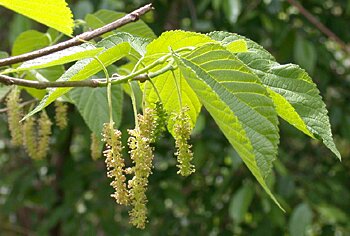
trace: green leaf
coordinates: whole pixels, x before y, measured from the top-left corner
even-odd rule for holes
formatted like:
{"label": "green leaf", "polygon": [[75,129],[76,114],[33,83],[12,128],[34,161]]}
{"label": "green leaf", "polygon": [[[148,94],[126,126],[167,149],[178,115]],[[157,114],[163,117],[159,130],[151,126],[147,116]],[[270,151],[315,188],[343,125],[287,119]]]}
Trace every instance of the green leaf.
{"label": "green leaf", "polygon": [[217,44],[208,44],[194,50],[192,53],[186,56],[176,56],[179,67],[182,73],[191,87],[195,92],[202,103],[214,119],[221,130],[261,185],[279,207],[280,205],[270,191],[265,181],[270,173],[272,167],[272,163],[277,154],[277,146],[279,142],[278,123],[277,114],[268,93],[255,74],[250,71],[247,67],[230,52],[223,47]]}
{"label": "green leaf", "polygon": [[343,208],[343,209],[335,207],[335,206],[325,204],[321,204],[323,205],[316,206],[316,208],[318,216],[328,224],[332,224],[347,223],[348,221],[348,217],[346,211],[348,210]]}
{"label": "green leaf", "polygon": [[225,14],[227,18],[231,24],[235,24],[237,21],[239,14],[240,16],[242,5],[241,0],[224,0],[223,3],[223,9]]}
{"label": "green leaf", "polygon": [[29,52],[46,47],[50,44],[50,40],[48,36],[44,33],[34,30],[29,30],[20,34],[16,39],[13,45],[12,50],[12,56],[14,56]]}
{"label": "green leaf", "polygon": [[[125,56],[128,55],[131,49],[129,42],[124,42],[124,40],[116,35],[107,38],[100,41],[96,46],[107,48],[97,56],[104,65],[106,67]],[[57,81],[79,81],[87,79],[91,76],[97,73],[102,70],[100,63],[95,59],[89,59],[79,60],[63,74]],[[49,93],[42,99],[38,106],[23,118],[24,119],[38,112],[43,109],[58,98],[66,93],[73,88],[54,88],[52,89],[48,89]]]}
{"label": "green leaf", "polygon": [[235,224],[237,224],[241,223],[244,219],[245,214],[246,214],[251,203],[253,199],[254,193],[254,189],[252,185],[248,184],[247,184],[238,189],[237,191],[233,196],[230,203],[229,208],[229,214],[232,219],[233,219]]}
{"label": "green leaf", "polygon": [[[102,9],[93,14],[87,14],[85,18],[86,23],[87,22],[88,26],[94,29],[95,29],[112,22],[126,15],[123,13]],[[138,21],[125,25],[115,30],[117,32],[126,32],[136,36],[142,37],[144,38],[155,39],[156,37],[153,31],[142,20],[138,20]],[[111,32],[107,33],[103,36],[109,36],[114,33]]]}
{"label": "green leaf", "polygon": [[[75,105],[78,109],[85,122],[92,132],[98,135],[99,140],[103,137],[101,135],[103,124],[109,122],[109,111],[108,107],[107,98],[106,88],[74,88],[69,94],[69,96],[72,100]],[[122,115],[123,93],[121,85],[113,85],[112,90],[113,119],[117,128],[120,124]]]}
{"label": "green leaf", "polygon": [[[8,53],[4,51],[0,51],[0,59],[9,57]],[[7,67],[7,66],[1,66],[0,69],[8,68]]]}
{"label": "green leaf", "polygon": [[233,41],[232,42],[226,45],[226,48],[231,52],[236,53],[243,52],[247,52],[248,50],[246,41],[242,39],[237,40]]}
{"label": "green leaf", "polygon": [[[29,30],[20,34],[16,39],[13,45],[12,50],[12,54],[13,56],[18,55],[29,52],[46,47],[50,44],[50,40],[47,34],[42,33],[35,30]],[[46,90],[38,90],[33,88],[23,87],[26,91],[34,97],[37,98],[42,98],[45,94]],[[24,78],[28,80],[37,80],[35,76],[30,72],[25,74],[21,73],[20,75],[24,75]],[[1,73],[7,73],[16,72],[17,70],[18,69],[9,68]],[[15,68],[20,64],[16,64],[12,66]]]}
{"label": "green leaf", "polygon": [[4,51],[0,51],[0,59],[5,58],[9,56],[8,53]]}
{"label": "green leaf", "polygon": [[55,29],[67,35],[72,35],[74,23],[72,17],[73,17],[71,11],[64,0],[49,0],[51,1],[43,0],[28,1],[24,0],[0,0],[0,5],[26,16],[39,22]]}
{"label": "green leaf", "polygon": [[[215,42],[205,35],[191,32],[179,31],[169,31],[164,33],[157,39],[151,42],[147,47],[147,51],[145,55],[145,66],[151,63],[155,60],[169,52],[169,46],[173,50],[181,49],[185,47],[202,45],[209,42]],[[160,95],[164,107],[168,114],[180,111],[180,104],[175,81],[172,72],[167,72],[153,79],[153,81]],[[182,106],[187,106],[190,108],[189,115],[191,119],[191,126],[194,127],[196,120],[201,108],[201,105],[196,95],[183,77],[178,69],[174,71],[176,79],[181,88],[180,88],[182,100]],[[146,101],[148,104],[152,104],[158,101],[158,97],[152,85],[148,81],[145,84]],[[168,124],[168,129],[172,134],[173,121],[169,115]],[[160,67],[156,67],[150,71],[156,71]]]}
{"label": "green leaf", "polygon": [[298,205],[292,213],[289,223],[289,231],[291,236],[301,236],[306,235],[306,231],[307,227],[311,225],[313,216],[312,211],[308,205],[304,203]]}
{"label": "green leaf", "polygon": [[[63,66],[59,65],[60,66],[53,66],[53,67],[36,70],[31,70],[25,73],[25,77],[27,80],[40,81],[54,81],[58,79],[64,72],[65,71]],[[38,99],[42,99],[45,95],[47,91],[42,89],[38,89],[26,87],[23,87],[29,94]]]}
{"label": "green leaf", "polygon": [[297,36],[295,41],[294,52],[294,59],[301,67],[305,68],[308,72],[312,74],[316,65],[317,57],[316,50],[313,44],[307,40],[300,36]]}
{"label": "green leaf", "polygon": [[20,66],[16,69],[8,70],[4,71],[7,73],[17,72],[27,70],[37,69],[59,65],[65,64],[70,62],[93,57],[102,51],[103,51],[103,48],[97,48],[90,44],[83,44],[83,45],[71,47],[61,51],[57,52],[44,56],[31,60],[25,62]]}
{"label": "green leaf", "polygon": [[331,129],[326,107],[315,84],[306,72],[298,66],[293,64],[281,65],[277,63],[272,55],[256,43],[240,35],[224,32],[212,32],[209,36],[225,45],[239,39],[243,39],[247,41],[249,51],[241,53],[237,53],[237,57],[247,65],[259,78],[267,88],[274,102],[279,116],[298,129],[313,138],[319,137],[328,148],[341,160],[340,154],[335,145],[332,136]]}
{"label": "green leaf", "polygon": [[7,95],[11,88],[11,86],[3,86],[1,83],[0,85],[0,100],[1,100]]}

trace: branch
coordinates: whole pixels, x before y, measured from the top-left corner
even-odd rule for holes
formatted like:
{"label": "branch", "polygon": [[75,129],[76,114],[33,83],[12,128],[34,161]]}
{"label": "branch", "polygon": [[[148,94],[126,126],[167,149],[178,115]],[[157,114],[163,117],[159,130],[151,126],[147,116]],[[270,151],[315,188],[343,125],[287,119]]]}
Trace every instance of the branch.
{"label": "branch", "polygon": [[[125,83],[131,80],[136,80],[142,83],[151,78],[153,78],[170,70],[174,70],[176,68],[173,64],[174,60],[171,58],[166,66],[154,72],[146,73],[151,69],[158,65],[162,64],[168,60],[171,55],[167,54],[156,60],[150,64],[139,70],[131,73],[129,75],[123,76],[116,74],[116,76],[113,75],[111,80],[104,79],[96,79],[76,81],[36,81],[28,80],[21,78],[16,78],[9,76],[0,74],[0,83],[4,84],[8,86],[13,85],[17,85],[31,88],[42,89],[50,88],[67,87],[90,87],[94,88],[99,87],[105,87],[109,84],[116,84]],[[183,51],[191,50],[191,48],[182,48],[172,53]]]}
{"label": "branch", "polygon": [[[37,99],[31,99],[33,100],[26,101],[18,105],[20,108],[21,106],[21,108],[26,106],[32,103],[37,102]],[[8,111],[10,109],[8,108],[2,108],[1,110],[0,108],[0,113],[3,113]]]}
{"label": "branch", "polygon": [[333,32],[327,27],[323,24],[314,16],[308,11],[299,3],[295,0],[287,0],[290,4],[297,8],[302,15],[311,23],[316,27],[324,34],[329,38],[333,40],[339,44],[343,50],[349,52],[350,50],[346,43],[342,40]]}
{"label": "branch", "polygon": [[16,78],[5,75],[0,75],[0,83],[7,85],[16,85],[33,88],[40,89],[44,89],[52,87],[102,87],[106,85],[106,83],[98,79],[85,80],[81,81],[52,81],[54,82],[48,81],[35,81]]}
{"label": "branch", "polygon": [[[8,86],[13,85],[17,85],[30,88],[41,89],[53,88],[72,87],[89,87],[93,88],[102,87],[106,87],[107,83],[106,79],[96,79],[77,81],[35,81],[16,78],[5,75],[0,75],[0,83],[4,84]],[[114,77],[115,79],[111,80],[111,84],[118,84],[122,83],[126,81],[126,79],[131,80],[136,80],[141,82],[145,82],[149,78],[153,76],[152,72],[150,75],[146,74],[141,74],[125,78],[124,76]]]}
{"label": "branch", "polygon": [[81,34],[76,36],[73,38],[55,45],[47,47],[31,52],[20,55],[7,58],[3,59],[0,59],[0,67],[17,63],[33,59],[59,51],[74,46],[79,45],[94,38],[98,37],[104,34],[129,23],[137,21],[141,15],[143,15],[153,9],[152,4],[148,4],[136,10],[113,22],[101,27],[91,31],[85,32]]}

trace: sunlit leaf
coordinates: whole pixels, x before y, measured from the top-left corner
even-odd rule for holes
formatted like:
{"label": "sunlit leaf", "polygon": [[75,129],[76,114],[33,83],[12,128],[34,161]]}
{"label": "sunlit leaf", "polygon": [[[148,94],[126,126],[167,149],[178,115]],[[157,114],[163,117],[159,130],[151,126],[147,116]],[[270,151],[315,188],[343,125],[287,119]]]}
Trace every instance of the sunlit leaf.
{"label": "sunlit leaf", "polygon": [[225,32],[214,32],[209,35],[214,39],[219,41],[224,45],[228,44],[235,40],[242,39],[246,40],[249,51],[237,54],[237,57],[249,67],[259,78],[263,84],[267,87],[276,107],[279,116],[301,131],[313,138],[320,138],[327,147],[341,160],[340,154],[335,145],[332,136],[329,119],[327,113],[326,107],[315,84],[307,73],[298,66],[293,64],[281,65],[277,63],[272,55],[256,43],[239,35]]}
{"label": "sunlit leaf", "polygon": [[[183,77],[178,69],[174,71],[175,78],[171,72],[168,72],[156,77],[153,81],[160,95],[163,104],[166,111],[170,114],[180,111],[180,102],[176,86],[175,79],[176,79],[180,89],[181,93],[182,106],[187,106],[190,108],[189,115],[192,121],[191,125],[193,128],[200,110],[201,105],[196,95]],[[169,46],[171,50],[175,50],[191,46],[198,46],[210,42],[215,42],[206,36],[201,34],[191,32],[177,31],[170,31],[164,33],[157,39],[151,42],[147,47],[147,52],[144,60],[146,65],[152,63],[156,59],[163,55],[170,52]],[[158,101],[158,97],[152,85],[147,81],[145,85],[146,101],[149,105]],[[171,133],[172,132],[173,120],[169,116],[168,127]],[[160,68],[158,66],[150,71],[154,71]]]}
{"label": "sunlit leaf", "polygon": [[[105,48],[106,49],[96,56],[104,65],[106,67],[118,60],[129,54],[131,47],[129,43],[123,41],[120,37],[116,36],[111,36],[99,42],[96,46]],[[77,62],[64,73],[57,81],[78,81],[85,80],[102,70],[102,67],[96,59],[90,58],[88,59],[84,59]],[[49,89],[49,93],[44,97],[36,108],[24,117],[24,119],[32,115],[41,110],[50,104],[55,100],[66,93],[73,88],[57,88]]]}
{"label": "sunlit leaf", "polygon": [[183,57],[179,56],[177,58],[181,72],[186,80],[197,95],[202,103],[214,119],[221,130],[260,184],[275,202],[279,204],[269,189],[265,181],[269,175],[272,167],[272,163],[277,154],[277,147],[279,140],[277,115],[273,103],[269,97],[268,93],[255,74],[250,71],[246,66],[231,53],[221,46],[217,44],[207,44],[196,49],[188,55]]}
{"label": "sunlit leaf", "polygon": [[39,22],[55,29],[67,35],[72,35],[74,22],[73,23],[72,15],[71,11],[64,0],[49,0],[51,1],[43,0],[28,1],[26,0],[0,0],[0,5],[33,19]]}
{"label": "sunlit leaf", "polygon": [[61,51],[57,52],[25,62],[16,70],[10,72],[15,72],[19,71],[37,69],[59,65],[65,64],[70,62],[84,59],[93,57],[102,51],[103,51],[103,48],[97,48],[90,44],[82,44],[84,45],[71,47]]}

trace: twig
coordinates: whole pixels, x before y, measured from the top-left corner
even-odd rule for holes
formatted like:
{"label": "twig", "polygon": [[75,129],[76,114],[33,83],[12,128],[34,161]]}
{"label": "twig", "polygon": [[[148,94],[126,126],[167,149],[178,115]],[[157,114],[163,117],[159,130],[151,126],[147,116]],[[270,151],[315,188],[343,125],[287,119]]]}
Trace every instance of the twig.
{"label": "twig", "polygon": [[96,79],[87,80],[79,81],[52,81],[54,82],[48,81],[35,81],[16,78],[5,75],[0,75],[0,83],[2,83],[9,86],[10,85],[18,85],[33,88],[40,89],[44,89],[52,87],[93,87],[106,86],[104,85],[107,84],[100,80]]}
{"label": "twig", "polygon": [[333,32],[327,27],[323,24],[314,16],[308,11],[299,3],[295,0],[287,0],[290,4],[297,8],[302,15],[311,23],[315,26],[324,34],[328,37],[336,42],[340,45],[342,49],[348,52],[350,52],[350,49],[344,41],[342,40]]}
{"label": "twig", "polygon": [[[20,104],[19,103],[19,107],[23,107],[35,102],[39,100],[36,99],[31,99],[33,100],[29,100],[24,102]],[[1,110],[0,108],[0,113],[3,113],[8,111],[10,109],[6,108],[2,108]]]}
{"label": "twig", "polygon": [[[16,78],[5,75],[0,75],[0,83],[10,86],[11,85],[17,85],[26,87],[30,88],[41,89],[53,88],[72,87],[89,87],[94,88],[107,86],[107,82],[106,79],[96,79],[77,81],[35,81]],[[134,76],[128,76],[114,77],[111,81],[112,84],[117,84],[125,82],[130,79],[131,80],[136,80],[141,82],[145,82],[149,78],[158,75],[156,72],[155,73],[145,74],[138,74]]]}
{"label": "twig", "polygon": [[[124,76],[115,76],[113,75],[111,80],[104,79],[96,79],[76,81],[36,81],[28,80],[20,78],[16,78],[9,76],[0,74],[0,83],[4,84],[8,86],[13,85],[17,85],[31,88],[42,89],[50,88],[69,87],[90,87],[94,88],[99,87],[105,87],[109,84],[117,84],[129,82],[131,80],[136,80],[142,83],[151,78],[153,78],[170,70],[174,70],[173,59],[164,67],[154,72],[146,73],[151,69],[158,65],[162,64],[168,60],[171,55],[167,54],[168,55],[163,56],[145,67],[128,75]],[[178,50],[178,52],[181,51],[188,50],[188,48],[183,48]]]}
{"label": "twig", "polygon": [[46,47],[38,50],[20,55],[7,58],[3,59],[0,59],[0,67],[26,61],[56,52],[74,46],[79,45],[94,38],[98,37],[104,34],[113,30],[129,23],[137,21],[141,15],[143,15],[153,9],[152,4],[148,4],[136,10],[113,22],[91,31],[85,32],[81,34],[76,36],[73,38],[55,45]]}

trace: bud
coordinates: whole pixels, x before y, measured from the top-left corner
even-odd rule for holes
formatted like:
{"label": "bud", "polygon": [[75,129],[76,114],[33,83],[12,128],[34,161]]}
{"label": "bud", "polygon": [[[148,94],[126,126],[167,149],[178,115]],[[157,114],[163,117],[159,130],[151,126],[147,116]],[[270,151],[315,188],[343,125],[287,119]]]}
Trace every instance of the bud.
{"label": "bud", "polygon": [[68,105],[62,102],[60,102],[56,100],[54,104],[55,104],[55,117],[56,125],[61,129],[63,129],[67,127],[67,122],[68,118],[67,117]]}
{"label": "bud", "polygon": [[194,172],[195,172],[194,165],[190,164],[193,158],[193,154],[191,150],[192,146],[187,143],[190,138],[191,130],[190,119],[187,113],[189,110],[188,106],[182,108],[178,114],[174,114],[173,118],[172,118],[174,122],[173,133],[175,140],[175,145],[177,149],[175,154],[177,157],[179,170],[177,173],[183,176],[187,176]]}
{"label": "bud", "polygon": [[7,108],[8,120],[9,129],[11,134],[11,141],[14,146],[19,146],[23,143],[22,136],[22,125],[20,121],[22,117],[22,110],[19,104],[21,102],[20,95],[20,90],[16,87],[14,87],[9,94],[6,99]]}
{"label": "bud", "polygon": [[122,133],[118,130],[113,128],[113,123],[105,123],[103,127],[103,139],[106,143],[106,149],[103,153],[106,158],[105,161],[107,168],[107,176],[113,179],[110,185],[115,189],[115,193],[110,196],[115,198],[117,203],[125,205],[128,205],[129,199],[128,192],[126,186],[126,178],[123,172],[125,167],[124,160],[122,156],[122,152],[123,146],[122,147],[121,137]]}

